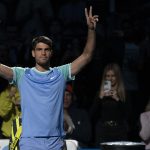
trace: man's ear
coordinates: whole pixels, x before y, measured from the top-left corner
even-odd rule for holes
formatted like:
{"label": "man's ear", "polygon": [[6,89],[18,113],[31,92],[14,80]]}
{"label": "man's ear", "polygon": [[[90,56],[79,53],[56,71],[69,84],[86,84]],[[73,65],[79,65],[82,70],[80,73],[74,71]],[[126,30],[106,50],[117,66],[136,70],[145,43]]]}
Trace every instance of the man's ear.
{"label": "man's ear", "polygon": [[36,51],[32,50],[32,57],[35,57],[35,52]]}
{"label": "man's ear", "polygon": [[53,55],[53,49],[51,49],[51,58]]}

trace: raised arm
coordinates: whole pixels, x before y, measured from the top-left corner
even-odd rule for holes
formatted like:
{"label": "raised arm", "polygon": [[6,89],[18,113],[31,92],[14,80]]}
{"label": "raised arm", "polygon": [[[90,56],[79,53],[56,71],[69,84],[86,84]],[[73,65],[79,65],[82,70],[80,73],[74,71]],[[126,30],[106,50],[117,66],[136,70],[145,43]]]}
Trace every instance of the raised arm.
{"label": "raised arm", "polygon": [[90,6],[90,8],[89,13],[86,7],[85,10],[85,14],[88,28],[88,32],[87,39],[84,49],[81,55],[71,63],[71,75],[73,76],[77,74],[85,65],[89,63],[92,57],[95,46],[96,34],[95,35],[96,24],[98,20],[98,15],[94,15],[93,17],[92,12],[92,6]]}
{"label": "raised arm", "polygon": [[9,67],[2,64],[0,64],[0,77],[7,79],[9,81],[11,81],[13,78],[13,70]]}

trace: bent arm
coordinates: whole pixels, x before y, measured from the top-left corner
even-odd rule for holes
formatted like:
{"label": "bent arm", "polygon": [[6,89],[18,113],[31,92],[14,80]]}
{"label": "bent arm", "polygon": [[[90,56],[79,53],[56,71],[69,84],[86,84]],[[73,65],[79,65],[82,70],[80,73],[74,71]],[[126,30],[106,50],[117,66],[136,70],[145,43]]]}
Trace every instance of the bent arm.
{"label": "bent arm", "polygon": [[89,63],[92,57],[95,46],[96,35],[95,31],[96,27],[96,24],[98,20],[98,16],[96,15],[93,16],[92,13],[92,8],[90,5],[90,9],[88,13],[87,8],[85,8],[85,13],[88,29],[87,41],[86,42],[85,47],[82,54],[76,59],[71,63],[71,75],[73,76],[77,74],[85,65]]}
{"label": "bent arm", "polygon": [[13,78],[13,72],[12,68],[9,67],[5,65],[1,64],[0,65],[0,77],[1,77],[8,80],[9,81],[11,81]]}

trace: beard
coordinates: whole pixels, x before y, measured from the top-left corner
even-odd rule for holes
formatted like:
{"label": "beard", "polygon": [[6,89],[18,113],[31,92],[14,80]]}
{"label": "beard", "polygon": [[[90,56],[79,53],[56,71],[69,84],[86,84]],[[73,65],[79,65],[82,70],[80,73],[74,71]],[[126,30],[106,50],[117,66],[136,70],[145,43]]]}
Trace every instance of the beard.
{"label": "beard", "polygon": [[36,64],[37,64],[42,67],[49,67],[50,65],[50,60],[40,61],[42,60],[36,60]]}

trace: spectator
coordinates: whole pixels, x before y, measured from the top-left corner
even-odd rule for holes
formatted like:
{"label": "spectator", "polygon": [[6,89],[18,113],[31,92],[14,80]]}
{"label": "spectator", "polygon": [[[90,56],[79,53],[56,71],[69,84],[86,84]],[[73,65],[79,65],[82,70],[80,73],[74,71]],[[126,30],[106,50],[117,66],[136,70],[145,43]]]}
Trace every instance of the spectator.
{"label": "spectator", "polygon": [[73,91],[72,86],[68,84],[66,87],[65,93],[64,96],[64,112],[69,115],[71,119],[73,124],[72,127],[72,132],[67,133],[66,138],[67,139],[73,139],[78,141],[81,148],[82,147],[88,147],[91,139],[91,126],[88,114],[85,110],[81,109],[74,105],[75,103],[73,97],[74,99],[74,95]]}
{"label": "spectator", "polygon": [[2,124],[1,128],[2,134],[2,138],[10,138],[11,132],[12,121],[16,116],[20,115],[20,98],[19,93],[16,87],[11,85],[7,85],[7,86],[0,94],[0,116],[2,119]]}
{"label": "spectator", "polygon": [[[113,63],[107,65],[104,70],[101,84],[100,89],[93,105],[90,112],[93,125],[94,133],[95,146],[98,147],[101,142],[117,141],[122,140],[127,140],[127,136],[128,130],[126,114],[127,110],[126,108],[125,93],[124,85],[122,79],[120,69],[118,65]],[[105,82],[108,81],[112,84],[110,85],[109,85],[107,90],[105,89],[106,87]]]}
{"label": "spectator", "polygon": [[140,114],[140,120],[141,128],[139,134],[142,139],[146,145],[145,148],[146,150],[150,150],[150,101],[149,101],[146,107],[145,112],[144,112]]}

